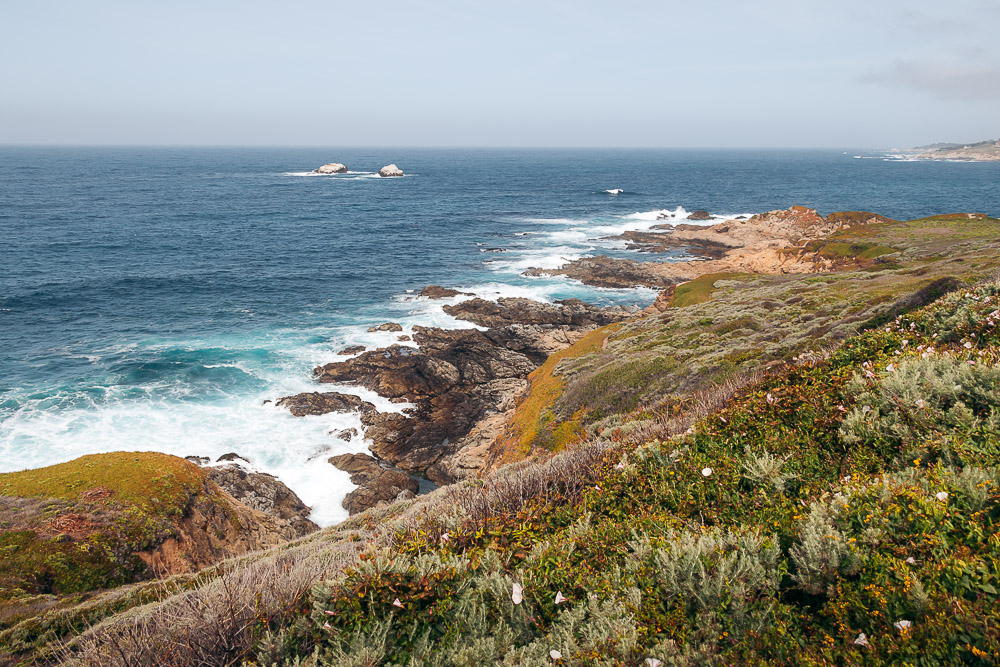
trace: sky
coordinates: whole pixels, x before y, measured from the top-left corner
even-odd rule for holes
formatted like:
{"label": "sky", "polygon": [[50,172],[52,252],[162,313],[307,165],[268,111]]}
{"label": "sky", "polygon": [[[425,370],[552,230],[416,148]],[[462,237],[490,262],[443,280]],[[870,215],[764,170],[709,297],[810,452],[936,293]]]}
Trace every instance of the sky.
{"label": "sky", "polygon": [[967,142],[1000,137],[1000,0],[876,0],[632,1],[544,0],[491,2],[454,0],[265,2],[191,1],[34,0],[0,2],[0,144],[331,146],[675,147],[906,147],[941,141]]}

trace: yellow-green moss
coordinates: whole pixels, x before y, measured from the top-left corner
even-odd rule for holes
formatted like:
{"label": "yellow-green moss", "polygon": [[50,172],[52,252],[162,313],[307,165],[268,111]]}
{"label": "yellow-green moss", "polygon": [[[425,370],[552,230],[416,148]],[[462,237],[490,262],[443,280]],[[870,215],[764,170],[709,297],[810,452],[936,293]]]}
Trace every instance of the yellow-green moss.
{"label": "yellow-green moss", "polygon": [[186,504],[191,494],[204,487],[205,473],[194,464],[178,457],[152,452],[116,452],[114,453],[88,455],[68,462],[31,470],[0,474],[0,495],[26,497],[49,497],[76,501],[83,492],[96,488],[109,489],[118,502],[169,511]]}
{"label": "yellow-green moss", "polygon": [[[533,444],[550,419],[544,418],[565,387],[565,380],[555,374],[556,366],[564,359],[581,357],[599,350],[608,336],[619,329],[620,324],[613,324],[591,331],[570,347],[550,355],[544,364],[529,375],[529,390],[524,398],[518,405],[507,432],[499,444],[500,450],[505,453],[504,460],[509,462],[529,454]],[[581,432],[569,426],[559,431],[559,441],[563,446]]]}

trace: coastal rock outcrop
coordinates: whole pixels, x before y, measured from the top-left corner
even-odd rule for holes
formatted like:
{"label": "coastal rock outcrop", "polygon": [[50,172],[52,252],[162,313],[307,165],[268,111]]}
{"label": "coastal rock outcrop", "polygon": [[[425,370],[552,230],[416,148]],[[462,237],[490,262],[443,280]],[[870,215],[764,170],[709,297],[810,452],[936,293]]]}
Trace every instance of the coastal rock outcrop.
{"label": "coastal rock outcrop", "polygon": [[349,170],[344,164],[338,163],[327,163],[315,169],[312,173],[321,174],[336,174],[345,173]]}
{"label": "coastal rock outcrop", "polygon": [[277,478],[269,474],[250,471],[238,463],[205,468],[208,477],[235,499],[247,507],[272,517],[275,521],[278,531],[284,539],[292,540],[318,530],[318,526],[309,519],[310,507],[306,506],[296,494]]}
{"label": "coastal rock outcrop", "polygon": [[788,209],[772,211],[743,219],[735,218],[706,226],[683,224],[657,226],[662,232],[627,232],[615,238],[625,240],[631,248],[655,253],[677,248],[699,256],[704,260],[683,262],[638,262],[602,256],[577,260],[555,270],[529,269],[524,275],[563,275],[591,285],[609,287],[626,287],[640,285],[661,288],[711,273],[743,272],[754,273],[807,273],[831,270],[836,260],[809,249],[808,243],[849,227],[887,221],[885,217],[865,212],[834,213],[825,218],[812,209],[802,206],[793,206]]}
{"label": "coastal rock outcrop", "polygon": [[338,413],[357,411],[364,413],[375,410],[374,405],[354,395],[335,392],[306,392],[279,399],[275,404],[280,407],[286,407],[294,416],[321,415],[333,412]]}
{"label": "coastal rock outcrop", "polygon": [[354,355],[363,352],[367,349],[365,345],[354,345],[343,348],[336,354],[341,355]]}
{"label": "coastal rock outcrop", "polygon": [[526,298],[510,297],[501,297],[496,302],[477,298],[442,307],[445,312],[459,319],[490,328],[496,328],[513,324],[558,325],[570,326],[575,328],[601,326],[624,319],[632,315],[636,311],[620,307],[603,308],[589,304],[577,299],[560,300],[554,303],[545,303]]}
{"label": "coastal rock outcrop", "polygon": [[423,288],[419,294],[419,296],[433,299],[442,299],[462,295],[471,295],[470,293],[462,292],[456,290],[435,285],[428,285]]}
{"label": "coastal rock outcrop", "polygon": [[711,220],[715,218],[707,211],[705,210],[696,210],[687,216],[687,220]]}
{"label": "coastal rock outcrop", "polygon": [[529,269],[524,272],[524,276],[541,276],[562,275],[582,282],[588,285],[611,288],[628,288],[640,285],[662,288],[674,283],[676,279],[665,278],[652,273],[642,264],[633,260],[600,256],[583,258],[569,263],[558,269]]}
{"label": "coastal rock outcrop", "polygon": [[419,482],[402,471],[384,467],[374,458],[366,454],[344,454],[327,459],[334,466],[349,473],[351,477],[351,481],[359,487],[347,495],[342,503],[344,508],[352,515],[383,503],[414,497],[419,488]]}
{"label": "coastal rock outcrop", "polygon": [[356,383],[394,401],[405,401],[413,404],[402,412],[369,411],[361,417],[372,454],[405,471],[425,474],[437,484],[451,483],[476,472],[517,399],[527,388],[527,376],[551,354],[576,342],[587,330],[634,315],[634,308],[599,308],[574,300],[551,304],[513,298],[493,302],[475,299],[455,305],[450,312],[459,317],[492,328],[449,330],[415,326],[413,338],[418,348],[396,345],[369,351],[348,360],[326,364],[314,370],[317,381],[333,383]]}
{"label": "coastal rock outcrop", "polygon": [[378,173],[380,177],[400,177],[404,176],[404,172],[394,164],[390,164],[381,168]]}

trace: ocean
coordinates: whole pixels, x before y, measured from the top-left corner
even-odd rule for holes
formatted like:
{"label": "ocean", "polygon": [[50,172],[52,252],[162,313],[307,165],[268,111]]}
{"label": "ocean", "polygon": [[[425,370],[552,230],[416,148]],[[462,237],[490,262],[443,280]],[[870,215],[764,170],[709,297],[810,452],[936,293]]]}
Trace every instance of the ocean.
{"label": "ocean", "polygon": [[[577,297],[597,304],[650,304],[654,290],[598,290],[561,278],[527,278],[520,274],[529,267],[553,268],[584,255],[637,256],[604,237],[657,224],[660,214],[679,219],[697,208],[733,217],[801,204],[826,212],[865,209],[899,219],[970,210],[1000,216],[1000,163],[910,162],[871,152],[832,150],[785,151],[93,148],[0,147],[0,472],[47,465],[95,452],[143,450],[212,457],[235,451],[263,471],[277,475],[313,507],[313,519],[324,526],[347,517],[339,502],[353,488],[346,474],[325,462],[330,455],[367,450],[362,439],[342,442],[329,433],[361,425],[355,414],[297,418],[265,401],[319,387],[310,379],[313,366],[333,360],[346,345],[387,346],[398,334],[365,331],[381,322],[452,327],[468,327],[443,313],[444,303],[415,296],[428,283],[460,288],[486,298],[520,295],[543,300]],[[344,162],[352,171],[331,177],[307,172],[328,162]],[[374,172],[392,162],[407,172],[403,178],[382,179]],[[351,389],[386,409],[401,409],[360,389]]]}

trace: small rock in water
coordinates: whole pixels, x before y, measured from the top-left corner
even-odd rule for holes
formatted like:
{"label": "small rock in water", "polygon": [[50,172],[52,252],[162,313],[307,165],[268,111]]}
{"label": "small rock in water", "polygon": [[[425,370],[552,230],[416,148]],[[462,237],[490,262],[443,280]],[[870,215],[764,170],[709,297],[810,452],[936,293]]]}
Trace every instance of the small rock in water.
{"label": "small rock in water", "polygon": [[366,346],[362,345],[355,345],[346,347],[338,352],[339,355],[353,355],[361,353],[366,350]]}
{"label": "small rock in water", "polygon": [[336,437],[342,440],[347,441],[351,440],[358,435],[358,430],[352,427],[352,428],[343,429],[335,434]]}
{"label": "small rock in water", "polygon": [[460,292],[460,291],[435,285],[428,285],[420,292],[419,296],[434,299],[448,298],[461,295],[467,295],[471,293]]}
{"label": "small rock in water", "polygon": [[340,163],[329,163],[323,165],[312,172],[318,174],[336,174],[345,173],[349,170],[346,166]]}
{"label": "small rock in water", "polygon": [[715,218],[707,211],[703,210],[696,210],[687,216],[687,220],[711,220]]}
{"label": "small rock in water", "polygon": [[398,168],[395,164],[391,164],[381,168],[378,173],[382,177],[402,177],[404,174],[402,170]]}
{"label": "small rock in water", "polygon": [[367,328],[368,333],[377,332],[399,332],[403,330],[403,328],[400,324],[392,322],[387,322],[380,325]]}
{"label": "small rock in water", "polygon": [[250,465],[250,461],[243,457],[235,453],[230,452],[219,457],[216,462],[241,461]]}

